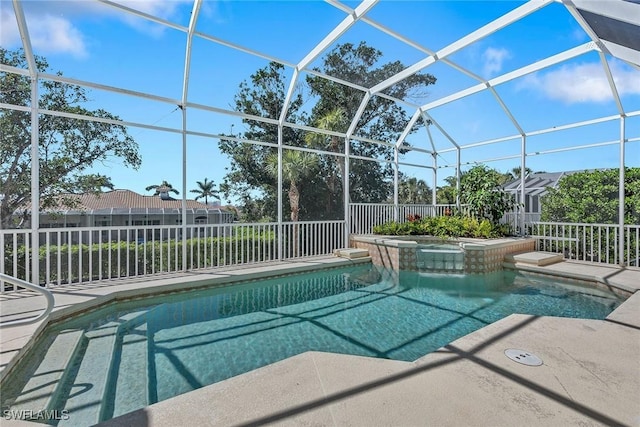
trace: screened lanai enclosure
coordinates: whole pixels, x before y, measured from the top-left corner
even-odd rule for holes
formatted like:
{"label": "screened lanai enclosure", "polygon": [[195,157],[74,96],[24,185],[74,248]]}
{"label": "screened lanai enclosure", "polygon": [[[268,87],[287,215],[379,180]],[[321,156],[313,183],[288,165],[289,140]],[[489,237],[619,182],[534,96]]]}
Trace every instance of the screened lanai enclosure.
{"label": "screened lanai enclosure", "polygon": [[[534,0],[526,2],[350,1],[221,2],[204,0],[144,1],[52,1],[2,0],[1,4],[1,187],[0,273],[40,284],[62,284],[331,254],[335,249],[348,247],[351,234],[371,233],[372,227],[388,221],[465,212],[456,191],[464,172],[479,164],[513,176],[509,188],[518,201],[529,200],[528,183],[536,183],[535,194],[544,193],[534,173],[559,174],[588,170],[613,171],[616,180],[606,190],[615,207],[607,222],[565,221],[544,222],[528,214],[526,202],[504,217],[514,235],[536,239],[539,248],[587,261],[638,266],[640,222],[624,218],[638,218],[640,190],[633,174],[640,165],[640,3],[635,0]],[[119,225],[96,216],[91,222],[71,222],[64,212],[82,215],[82,207],[73,204],[79,194],[99,195],[125,190],[141,195],[160,186],[172,192],[152,207],[163,210],[162,200],[177,204],[175,221],[159,223],[144,215]],[[219,215],[236,221],[197,221],[192,211],[210,206],[209,200],[219,200]],[[102,205],[100,210],[136,208]],[[584,206],[599,206],[605,200],[593,200]],[[574,197],[589,198],[589,190]]]}

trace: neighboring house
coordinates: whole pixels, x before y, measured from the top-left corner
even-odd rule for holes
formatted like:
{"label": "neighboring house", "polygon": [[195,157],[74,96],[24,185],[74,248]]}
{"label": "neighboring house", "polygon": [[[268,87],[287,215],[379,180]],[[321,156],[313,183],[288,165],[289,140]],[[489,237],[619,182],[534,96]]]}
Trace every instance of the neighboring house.
{"label": "neighboring house", "polygon": [[[71,208],[61,206],[57,208],[42,211],[40,215],[40,228],[83,227],[134,226],[161,225],[180,225],[182,221],[182,200],[170,197],[166,192],[153,196],[141,195],[130,190],[115,190],[96,194],[64,195],[65,199],[74,201]],[[233,213],[224,210],[219,206],[207,205],[194,200],[186,200],[187,224],[217,224],[233,222]]]}
{"label": "neighboring house", "polygon": [[[172,198],[165,192],[152,196],[141,195],[133,191],[120,189],[96,194],[69,194],[61,196],[59,207],[40,211],[40,228],[114,227],[112,229],[93,232],[94,238],[104,241],[115,240],[142,241],[152,239],[166,240],[180,234],[176,227],[182,224],[182,200]],[[218,205],[207,205],[194,200],[187,200],[187,225],[224,224],[233,222],[234,214],[223,209]],[[213,236],[217,235],[217,230],[208,231],[204,227],[188,235]],[[139,227],[132,231],[123,232],[114,229],[118,227],[128,227],[131,226]],[[77,241],[77,237],[73,237],[72,242]],[[173,226],[171,229],[162,226]],[[27,223],[22,227],[28,227]]]}
{"label": "neighboring house", "polygon": [[524,205],[524,209],[527,218],[527,222],[532,221],[539,221],[542,208],[541,203],[541,197],[546,194],[549,187],[555,188],[562,177],[575,172],[571,172],[560,172],[548,173],[544,172],[528,174],[525,178],[525,196],[523,202],[521,191],[521,182],[520,178],[515,179],[503,185],[504,191],[513,195],[517,204]]}

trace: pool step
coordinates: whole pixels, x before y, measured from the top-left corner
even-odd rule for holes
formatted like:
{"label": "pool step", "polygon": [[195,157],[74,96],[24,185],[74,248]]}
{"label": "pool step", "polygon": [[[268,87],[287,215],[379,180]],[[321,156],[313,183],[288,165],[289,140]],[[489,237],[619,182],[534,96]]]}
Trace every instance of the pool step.
{"label": "pool step", "polygon": [[78,352],[83,336],[83,331],[72,329],[62,331],[57,335],[48,349],[42,361],[19,395],[11,406],[11,410],[26,410],[41,411],[45,409],[53,409],[56,393],[68,373],[68,368]]}
{"label": "pool step", "polygon": [[119,319],[123,321],[120,325],[120,330],[130,329],[146,323],[148,313],[153,309],[144,309],[122,315]]}
{"label": "pool step", "polygon": [[86,349],[79,364],[78,370],[72,385],[68,393],[64,408],[69,412],[70,416],[68,420],[63,420],[57,425],[62,426],[92,425],[99,422],[107,387],[107,380],[113,356],[113,351],[116,340],[116,334],[118,327],[114,322],[84,333],[87,341]]}
{"label": "pool step", "polygon": [[[110,413],[104,413],[104,419],[118,416],[138,409],[149,404],[147,397],[148,378],[147,369],[148,349],[146,332],[147,328],[145,323],[127,331],[118,337],[121,347],[121,357],[118,358],[118,362],[114,369],[117,374],[109,396],[113,401],[112,408],[107,408]],[[142,403],[140,397],[144,397]]]}
{"label": "pool step", "polygon": [[[118,325],[116,333],[116,337],[112,352],[111,362],[108,374],[105,380],[105,391],[99,414],[100,420],[109,419],[141,407],[140,405],[130,408],[132,404],[139,401],[139,396],[146,396],[146,364],[142,367],[140,372],[132,372],[126,369],[126,364],[132,364],[127,360],[133,360],[134,365],[140,357],[146,358],[146,322],[149,309],[144,309],[122,315],[117,320]],[[130,350],[131,344],[144,347],[143,351],[132,354]],[[123,405],[127,406],[124,411],[120,409]],[[123,381],[130,381],[127,385],[123,385]],[[136,332],[139,328],[143,332]]]}
{"label": "pool step", "polygon": [[348,249],[337,249],[334,251],[334,255],[340,257],[350,259],[364,258],[369,256],[369,251],[365,249],[360,249],[350,248]]}
{"label": "pool step", "polygon": [[439,248],[419,248],[416,252],[416,267],[418,271],[437,272],[443,273],[446,272],[453,272],[457,273],[464,272],[465,268],[464,253],[461,249],[445,249],[437,247]]}
{"label": "pool step", "polygon": [[505,262],[512,263],[518,263],[530,265],[540,266],[544,266],[554,264],[563,261],[564,258],[562,254],[546,252],[537,251],[535,252],[529,252],[518,254],[508,254],[504,257]]}

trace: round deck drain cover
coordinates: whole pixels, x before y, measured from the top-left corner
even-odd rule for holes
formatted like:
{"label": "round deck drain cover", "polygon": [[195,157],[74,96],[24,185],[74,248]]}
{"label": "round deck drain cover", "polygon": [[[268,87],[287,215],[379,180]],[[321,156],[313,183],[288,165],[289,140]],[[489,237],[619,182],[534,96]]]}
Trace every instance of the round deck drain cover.
{"label": "round deck drain cover", "polygon": [[539,357],[524,350],[518,349],[508,349],[503,353],[510,359],[518,363],[530,366],[539,366],[543,364],[543,361]]}

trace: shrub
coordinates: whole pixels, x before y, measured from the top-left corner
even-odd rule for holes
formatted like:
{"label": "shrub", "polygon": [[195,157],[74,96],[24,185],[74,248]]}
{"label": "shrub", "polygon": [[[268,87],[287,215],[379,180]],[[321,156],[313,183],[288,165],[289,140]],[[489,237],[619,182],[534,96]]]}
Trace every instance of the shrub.
{"label": "shrub", "polygon": [[[139,244],[135,242],[117,241],[91,245],[68,244],[54,245],[40,247],[39,255],[40,279],[46,277],[48,271],[50,282],[73,283],[83,281],[132,276],[182,270],[182,254],[183,248],[182,241],[170,240],[157,240]],[[228,237],[211,237],[187,239],[186,258],[187,268],[200,265],[209,267],[232,264],[242,263],[248,260],[259,261],[270,260],[276,253],[275,234],[271,232],[252,232],[248,229]],[[25,279],[25,264],[30,262],[30,254],[25,253],[25,245],[20,245],[15,248],[6,244],[4,252],[5,268],[11,275],[15,268],[18,278]]]}
{"label": "shrub", "polygon": [[444,238],[468,237],[475,238],[492,238],[505,236],[509,234],[509,230],[508,226],[502,225],[496,225],[487,219],[479,220],[473,217],[463,216],[440,216],[438,217],[429,217],[402,223],[394,222],[390,222],[373,227],[374,234],[387,235],[429,235]]}

